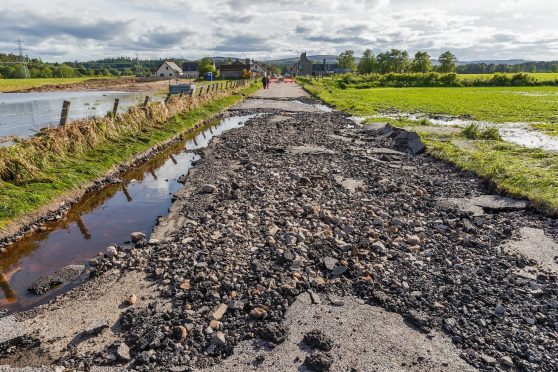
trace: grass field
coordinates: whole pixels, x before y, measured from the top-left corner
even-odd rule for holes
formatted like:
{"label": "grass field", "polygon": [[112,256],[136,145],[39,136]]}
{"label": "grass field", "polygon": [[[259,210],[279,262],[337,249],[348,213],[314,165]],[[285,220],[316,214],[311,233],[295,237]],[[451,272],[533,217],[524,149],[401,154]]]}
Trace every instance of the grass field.
{"label": "grass field", "polygon": [[48,78],[26,79],[0,79],[0,92],[8,92],[10,91],[27,89],[39,87],[44,85],[57,84],[64,84],[80,82],[87,80],[92,79],[91,77],[80,77],[76,78]]}
{"label": "grass field", "polygon": [[[475,119],[497,123],[508,122],[543,122],[531,125],[550,134],[558,135],[558,87],[486,88],[399,88],[343,89],[325,88],[320,82],[301,80],[306,89],[329,104],[352,115],[366,116],[392,110],[403,112],[465,116]],[[461,168],[473,171],[479,175],[491,179],[503,193],[528,199],[542,211],[552,215],[558,215],[558,153],[554,153],[529,149],[506,142],[494,140],[471,140],[466,138],[464,134],[443,135],[430,131],[424,131],[419,133],[432,155],[455,164]],[[399,124],[408,125],[413,123],[393,121]],[[462,146],[465,141],[468,145]]]}
{"label": "grass field", "polygon": [[[28,175],[23,172],[16,172],[21,180],[5,181],[0,180],[0,229],[18,218],[47,204],[55,198],[69,191],[78,189],[88,182],[104,175],[115,165],[131,160],[134,156],[147,150],[153,146],[175,137],[179,133],[191,127],[196,123],[220,112],[243,98],[242,94],[247,95],[252,93],[260,87],[253,84],[253,86],[241,89],[239,94],[230,94],[213,100],[186,112],[177,114],[161,125],[155,125],[140,131],[131,131],[119,136],[114,136],[101,142],[92,149],[79,153],[58,156],[55,162],[46,162],[33,174]],[[6,155],[15,157],[16,162],[21,154],[25,153],[26,149],[13,146],[15,155],[6,150]],[[3,160],[0,156],[0,165]],[[20,162],[26,161],[21,158]]]}
{"label": "grass field", "polygon": [[[558,73],[529,73],[527,74],[535,78],[536,80],[541,81],[554,80],[558,80]],[[492,74],[459,74],[460,78],[469,80],[472,79],[489,79],[494,75]],[[511,76],[515,74],[516,73],[506,73],[506,75]]]}
{"label": "grass field", "polygon": [[507,122],[531,122],[558,123],[558,87],[453,88],[385,88],[333,90],[324,88],[314,83],[308,89],[336,107],[354,115],[367,116],[394,110],[402,112],[434,114],[441,114],[472,117],[473,119],[498,123]]}

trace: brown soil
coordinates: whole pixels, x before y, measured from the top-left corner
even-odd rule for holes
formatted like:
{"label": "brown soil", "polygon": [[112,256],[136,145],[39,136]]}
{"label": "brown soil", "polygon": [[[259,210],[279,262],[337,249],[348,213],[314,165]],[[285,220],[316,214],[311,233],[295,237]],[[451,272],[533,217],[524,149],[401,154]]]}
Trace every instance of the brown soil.
{"label": "brown soil", "polygon": [[144,78],[130,77],[128,78],[102,79],[91,79],[75,83],[45,85],[38,87],[14,91],[12,93],[46,92],[75,90],[84,91],[107,90],[114,90],[130,92],[136,92],[158,90],[165,89],[169,84],[169,80],[166,79],[162,80],[159,78]]}

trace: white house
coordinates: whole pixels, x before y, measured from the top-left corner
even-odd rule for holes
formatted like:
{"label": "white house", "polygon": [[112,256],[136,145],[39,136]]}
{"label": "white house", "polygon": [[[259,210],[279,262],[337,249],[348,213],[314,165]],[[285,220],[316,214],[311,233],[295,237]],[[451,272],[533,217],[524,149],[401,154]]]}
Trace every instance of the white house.
{"label": "white house", "polygon": [[250,66],[250,72],[253,74],[251,75],[260,76],[267,76],[267,68],[261,63],[253,60]]}
{"label": "white house", "polygon": [[183,73],[183,70],[177,65],[173,62],[167,61],[165,61],[158,67],[155,76],[160,77],[182,77]]}

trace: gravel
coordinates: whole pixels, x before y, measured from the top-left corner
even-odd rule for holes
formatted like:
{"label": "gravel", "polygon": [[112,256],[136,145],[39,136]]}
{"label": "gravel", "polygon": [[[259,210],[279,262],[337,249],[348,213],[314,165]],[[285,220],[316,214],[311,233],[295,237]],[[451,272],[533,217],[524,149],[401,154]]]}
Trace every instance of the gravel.
{"label": "gravel", "polygon": [[[447,334],[461,353],[461,357],[474,367],[553,371],[558,369],[558,310],[553,306],[558,296],[557,274],[535,267],[536,261],[514,254],[503,254],[497,247],[519,237],[518,230],[526,226],[540,229],[556,241],[557,222],[526,210],[490,209],[482,216],[438,203],[439,199],[472,198],[491,194],[481,179],[423,154],[410,154],[408,139],[396,129],[362,131],[339,112],[276,112],[290,118],[270,124],[268,115],[252,118],[245,127],[227,132],[211,145],[188,176],[185,188],[190,191],[178,198],[170,218],[181,218],[180,228],[152,245],[140,239],[134,247],[118,247],[116,256],[100,258],[95,275],[112,269],[145,271],[171,306],[151,304],[144,308],[130,307],[120,318],[121,337],[129,349],[130,367],[144,371],[211,366],[234,352],[235,345],[258,336],[273,345],[283,342],[289,331],[280,327],[287,311],[299,295],[309,291],[324,298],[335,298],[336,294],[351,294],[370,304],[401,315],[409,325],[425,334],[439,330]],[[123,365],[110,349],[78,356],[67,354],[57,362],[66,366]],[[325,351],[316,350],[303,361],[308,369],[328,370],[334,361]],[[336,181],[335,176],[362,181],[363,186],[350,191]],[[336,344],[334,334],[317,343],[324,350]],[[386,148],[406,154],[374,154],[372,148]],[[524,269],[537,270],[534,280],[518,273]],[[267,105],[266,113],[285,104]],[[352,138],[351,143],[326,134]]]}

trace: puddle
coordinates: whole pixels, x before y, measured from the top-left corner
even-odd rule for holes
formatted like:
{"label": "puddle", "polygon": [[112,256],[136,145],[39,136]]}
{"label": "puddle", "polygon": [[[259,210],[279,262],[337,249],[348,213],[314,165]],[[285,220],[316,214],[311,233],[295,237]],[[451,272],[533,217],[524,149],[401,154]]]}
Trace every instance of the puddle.
{"label": "puddle", "polygon": [[108,185],[99,191],[86,194],[81,201],[72,207],[64,219],[45,224],[46,230],[31,233],[8,248],[8,253],[0,255],[0,307],[13,311],[21,311],[46,302],[56,296],[74,287],[76,283],[54,289],[41,296],[31,295],[27,290],[30,284],[42,275],[49,274],[66,265],[86,263],[111,244],[123,244],[133,231],[151,232],[158,217],[166,215],[172,203],[172,195],[183,187],[178,181],[179,177],[187,173],[192,163],[200,157],[189,151],[206,147],[212,138],[228,130],[242,126],[248,120],[258,115],[228,117],[214,125],[175,144],[159,154],[152,160],[122,175],[123,183]]}
{"label": "puddle", "polygon": [[119,113],[132,106],[144,101],[146,95],[153,97],[153,101],[161,101],[164,97],[153,92],[129,92],[107,91],[65,91],[63,92],[16,93],[0,93],[0,136],[13,136],[28,137],[33,135],[39,130],[50,125],[58,125],[63,101],[67,100],[71,102],[69,113],[69,120],[74,120],[106,115],[108,111],[112,110],[115,98],[119,98]]}
{"label": "puddle", "polygon": [[331,107],[323,104],[311,104],[305,103],[301,101],[297,100],[293,100],[292,102],[299,105],[314,107],[320,111],[329,113],[334,111],[333,110]]}
{"label": "puddle", "polygon": [[495,123],[471,120],[448,116],[446,117],[437,117],[433,118],[426,114],[416,114],[398,113],[396,114],[379,114],[370,117],[373,118],[381,118],[396,119],[404,118],[413,121],[419,121],[426,119],[432,124],[440,126],[444,126],[465,127],[471,124],[477,124],[480,128],[495,127],[497,128],[503,140],[525,147],[535,149],[540,149],[548,151],[558,151],[558,137],[550,136],[544,133],[531,128],[529,123],[519,123],[515,122],[501,123]]}

